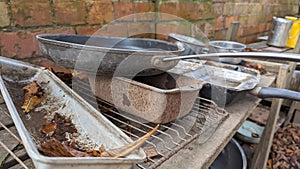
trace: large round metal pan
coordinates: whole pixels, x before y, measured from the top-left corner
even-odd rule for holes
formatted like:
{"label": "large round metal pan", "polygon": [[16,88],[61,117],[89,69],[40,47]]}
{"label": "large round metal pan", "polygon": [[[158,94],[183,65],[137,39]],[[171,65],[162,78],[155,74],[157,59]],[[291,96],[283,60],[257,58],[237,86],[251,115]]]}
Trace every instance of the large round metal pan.
{"label": "large round metal pan", "polygon": [[121,76],[146,76],[158,74],[174,67],[178,62],[178,60],[195,58],[205,60],[215,60],[221,58],[245,58],[268,59],[272,59],[290,61],[300,62],[299,54],[290,54],[259,52],[248,52],[226,53],[213,53],[182,56],[178,56],[185,49],[178,43],[174,44],[164,41],[140,38],[127,38],[105,37],[99,37],[75,35],[51,34],[45,34],[43,35],[37,35],[42,53],[52,58],[57,63],[65,67],[87,72],[88,73],[104,75],[113,74]]}
{"label": "large round metal pan", "polygon": [[49,57],[58,64],[64,67],[78,70],[94,74],[107,75],[111,75],[115,73],[119,75],[132,76],[146,76],[158,74],[175,66],[178,61],[172,61],[162,65],[153,66],[151,61],[153,56],[176,56],[181,54],[184,50],[184,48],[178,44],[174,44],[164,41],[152,39],[140,38],[128,38],[112,37],[90,36],[59,34],[41,34],[36,36],[39,42],[39,46],[43,54]]}

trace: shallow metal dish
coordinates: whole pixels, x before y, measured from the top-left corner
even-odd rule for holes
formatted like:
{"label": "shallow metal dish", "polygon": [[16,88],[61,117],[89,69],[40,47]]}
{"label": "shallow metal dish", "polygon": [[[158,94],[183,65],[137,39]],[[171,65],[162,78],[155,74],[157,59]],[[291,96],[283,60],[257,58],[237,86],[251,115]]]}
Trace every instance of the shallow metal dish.
{"label": "shallow metal dish", "polygon": [[[54,168],[59,169],[72,168],[79,169],[83,168],[96,169],[110,169],[114,168],[123,169],[131,169],[135,163],[142,162],[146,157],[145,153],[140,149],[123,158],[86,157],[48,157],[39,153],[36,142],[35,133],[40,130],[29,125],[30,120],[34,120],[34,113],[45,113],[50,114],[55,112],[70,117],[80,135],[85,138],[88,136],[90,141],[94,144],[100,146],[102,143],[106,149],[116,148],[125,145],[132,141],[131,139],[99,112],[68,87],[53,74],[50,71],[22,63],[22,62],[0,57],[1,74],[0,83],[0,88],[10,113],[27,152],[33,161],[36,168],[50,169]],[[33,117],[27,121],[25,115],[16,104],[16,100],[11,97],[12,96],[10,92],[11,86],[4,85],[5,83],[22,84],[26,84],[35,80],[41,85],[46,94],[45,99],[33,112],[29,113]]]}
{"label": "shallow metal dish", "polygon": [[131,38],[111,37],[89,36],[76,35],[54,34],[41,34],[36,36],[39,42],[39,46],[43,54],[49,57],[58,64],[67,68],[74,69],[94,74],[105,75],[117,73],[118,75],[127,76],[146,76],[158,74],[175,66],[178,61],[172,61],[160,67],[154,67],[151,61],[153,56],[176,56],[181,54],[184,49],[182,46],[159,40],[142,38]]}
{"label": "shallow metal dish", "polygon": [[[243,52],[245,50],[246,46],[244,44],[232,41],[211,41],[209,42],[210,48],[210,52],[215,53],[238,52]],[[243,60],[240,58],[220,58],[220,61],[223,62],[227,63],[236,64],[240,63]]]}
{"label": "shallow metal dish", "polygon": [[168,41],[175,43],[182,43],[185,49],[182,55],[189,55],[196,54],[207,53],[209,49],[206,48],[206,44],[192,37],[186,36],[179,34],[172,33],[168,34]]}

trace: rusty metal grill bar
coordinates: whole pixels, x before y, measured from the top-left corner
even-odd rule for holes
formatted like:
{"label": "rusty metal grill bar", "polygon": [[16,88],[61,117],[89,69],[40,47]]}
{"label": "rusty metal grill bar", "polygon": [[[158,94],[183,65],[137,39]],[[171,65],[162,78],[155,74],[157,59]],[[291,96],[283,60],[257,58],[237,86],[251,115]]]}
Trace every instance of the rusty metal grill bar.
{"label": "rusty metal grill bar", "polygon": [[[228,114],[225,110],[218,107],[215,103],[210,100],[198,97],[195,102],[191,111],[186,117],[177,120],[168,124],[161,124],[157,134],[148,139],[142,146],[148,155],[147,160],[143,163],[137,164],[137,167],[142,168],[147,168],[151,169],[157,167],[167,160],[179,151],[185,146],[194,140],[202,136],[206,129],[213,125],[216,127],[223,121]],[[99,109],[105,116],[119,127],[134,140],[139,138],[153,128],[154,124],[148,123],[143,123],[139,120],[124,112],[117,110],[114,105],[105,101],[95,97],[92,93],[88,82],[79,80],[73,80],[72,85],[73,90],[83,97],[87,101],[92,105]],[[197,120],[192,126],[186,125],[190,118]],[[209,137],[212,133],[205,137]]]}

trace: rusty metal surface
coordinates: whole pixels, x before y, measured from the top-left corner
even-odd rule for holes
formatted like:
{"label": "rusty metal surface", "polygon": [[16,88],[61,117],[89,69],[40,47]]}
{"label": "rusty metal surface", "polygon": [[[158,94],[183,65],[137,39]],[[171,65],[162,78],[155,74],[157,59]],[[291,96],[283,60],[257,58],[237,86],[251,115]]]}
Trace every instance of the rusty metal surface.
{"label": "rusty metal surface", "polygon": [[90,76],[89,79],[93,93],[98,97],[108,102],[112,103],[117,107],[122,110],[130,113],[143,119],[144,121],[156,123],[167,123],[183,116],[190,112],[198,94],[203,85],[203,81],[182,76],[164,74],[156,75],[156,76],[141,78],[134,80],[121,77],[96,76]]}
{"label": "rusty metal surface", "polygon": [[[34,117],[39,116],[42,112],[46,112],[44,118],[49,119],[56,113],[70,118],[75,126],[78,134],[79,135],[73,138],[81,144],[95,148],[99,147],[102,145],[108,149],[117,148],[132,142],[132,140],[100,113],[75,93],[54,75],[47,70],[34,68],[29,65],[14,62],[5,58],[1,58],[1,76],[5,81],[17,84],[26,84],[35,81],[40,84],[45,93],[45,99],[39,106],[35,108],[35,113],[31,112],[30,114],[31,118],[28,118],[28,114],[18,111],[15,98],[10,93],[12,86],[10,85],[5,85],[4,81],[0,78],[0,85],[1,91],[12,118],[23,142],[25,142],[24,146],[28,154],[34,162],[36,168],[88,168],[122,168],[127,169],[132,168],[133,164],[142,161],[146,158],[145,152],[140,149],[123,158],[80,157],[47,157],[39,153],[36,146],[39,144],[37,135],[39,128],[36,127],[38,123]],[[18,80],[15,79],[17,76]],[[22,89],[20,88],[20,93]]]}
{"label": "rusty metal surface", "polygon": [[[228,115],[228,114],[225,110],[218,108],[216,104],[209,100],[198,97],[195,102],[191,111],[185,116],[169,123],[161,125],[161,126],[157,134],[151,137],[142,147],[147,152],[147,161],[138,164],[133,168],[149,168],[159,166],[193,140],[197,139],[200,144],[204,142],[209,138]],[[132,116],[125,112],[119,112],[118,109],[111,104],[93,96],[88,82],[82,81],[74,81],[72,88],[75,91],[83,98],[100,111],[106,117],[117,126],[132,139],[135,140],[139,138],[155,125],[151,123],[143,123],[137,118]],[[34,168],[32,163],[23,149],[23,155],[15,154],[22,161],[19,165],[17,160],[13,160],[14,162],[9,167],[14,167],[23,165],[22,162],[29,168]],[[12,126],[15,124],[8,123],[4,126]],[[4,112],[10,118],[6,109]],[[12,132],[12,127],[8,129]],[[9,143],[5,142],[6,146]],[[24,156],[27,156],[24,160]]]}
{"label": "rusty metal surface", "polygon": [[[179,151],[183,149],[183,147],[196,139],[199,145],[205,143],[214,133],[214,132],[218,127],[226,118],[229,114],[225,110],[220,108],[213,102],[203,98],[197,97],[191,111],[185,116],[160,126],[159,134],[155,135],[141,147],[146,151],[147,157],[147,162],[137,164],[137,168],[155,168],[159,166]],[[105,116],[120,128],[133,139],[136,139],[145,133],[145,129],[151,128],[155,123],[144,123],[137,117],[133,116],[126,112],[120,111],[110,103],[94,97],[89,84],[86,82],[78,81],[74,81],[73,88],[75,91],[91,104],[99,108]]]}

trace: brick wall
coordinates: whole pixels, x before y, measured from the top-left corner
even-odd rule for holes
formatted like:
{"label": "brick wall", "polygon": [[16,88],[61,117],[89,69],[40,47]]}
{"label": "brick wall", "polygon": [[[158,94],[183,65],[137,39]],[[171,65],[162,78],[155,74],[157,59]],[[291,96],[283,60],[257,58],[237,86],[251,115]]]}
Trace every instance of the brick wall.
{"label": "brick wall", "polygon": [[[244,43],[248,43],[256,41],[258,36],[265,35],[271,27],[272,16],[283,16],[289,14],[296,14],[298,10],[297,0],[287,0],[283,1],[277,0],[173,0],[119,0],[37,0],[33,1],[27,0],[0,0],[0,55],[7,57],[12,58],[42,63],[41,57],[35,35],[45,33],[57,33],[80,34],[90,35],[96,33],[100,35],[117,36],[154,37],[154,33],[160,34],[155,38],[166,38],[166,34],[170,32],[175,32],[198,37],[199,33],[199,29],[211,39],[224,39],[227,30],[231,21],[239,21],[241,25],[238,36],[238,41]],[[156,15],[155,13],[140,13],[143,12],[160,12]]]}

